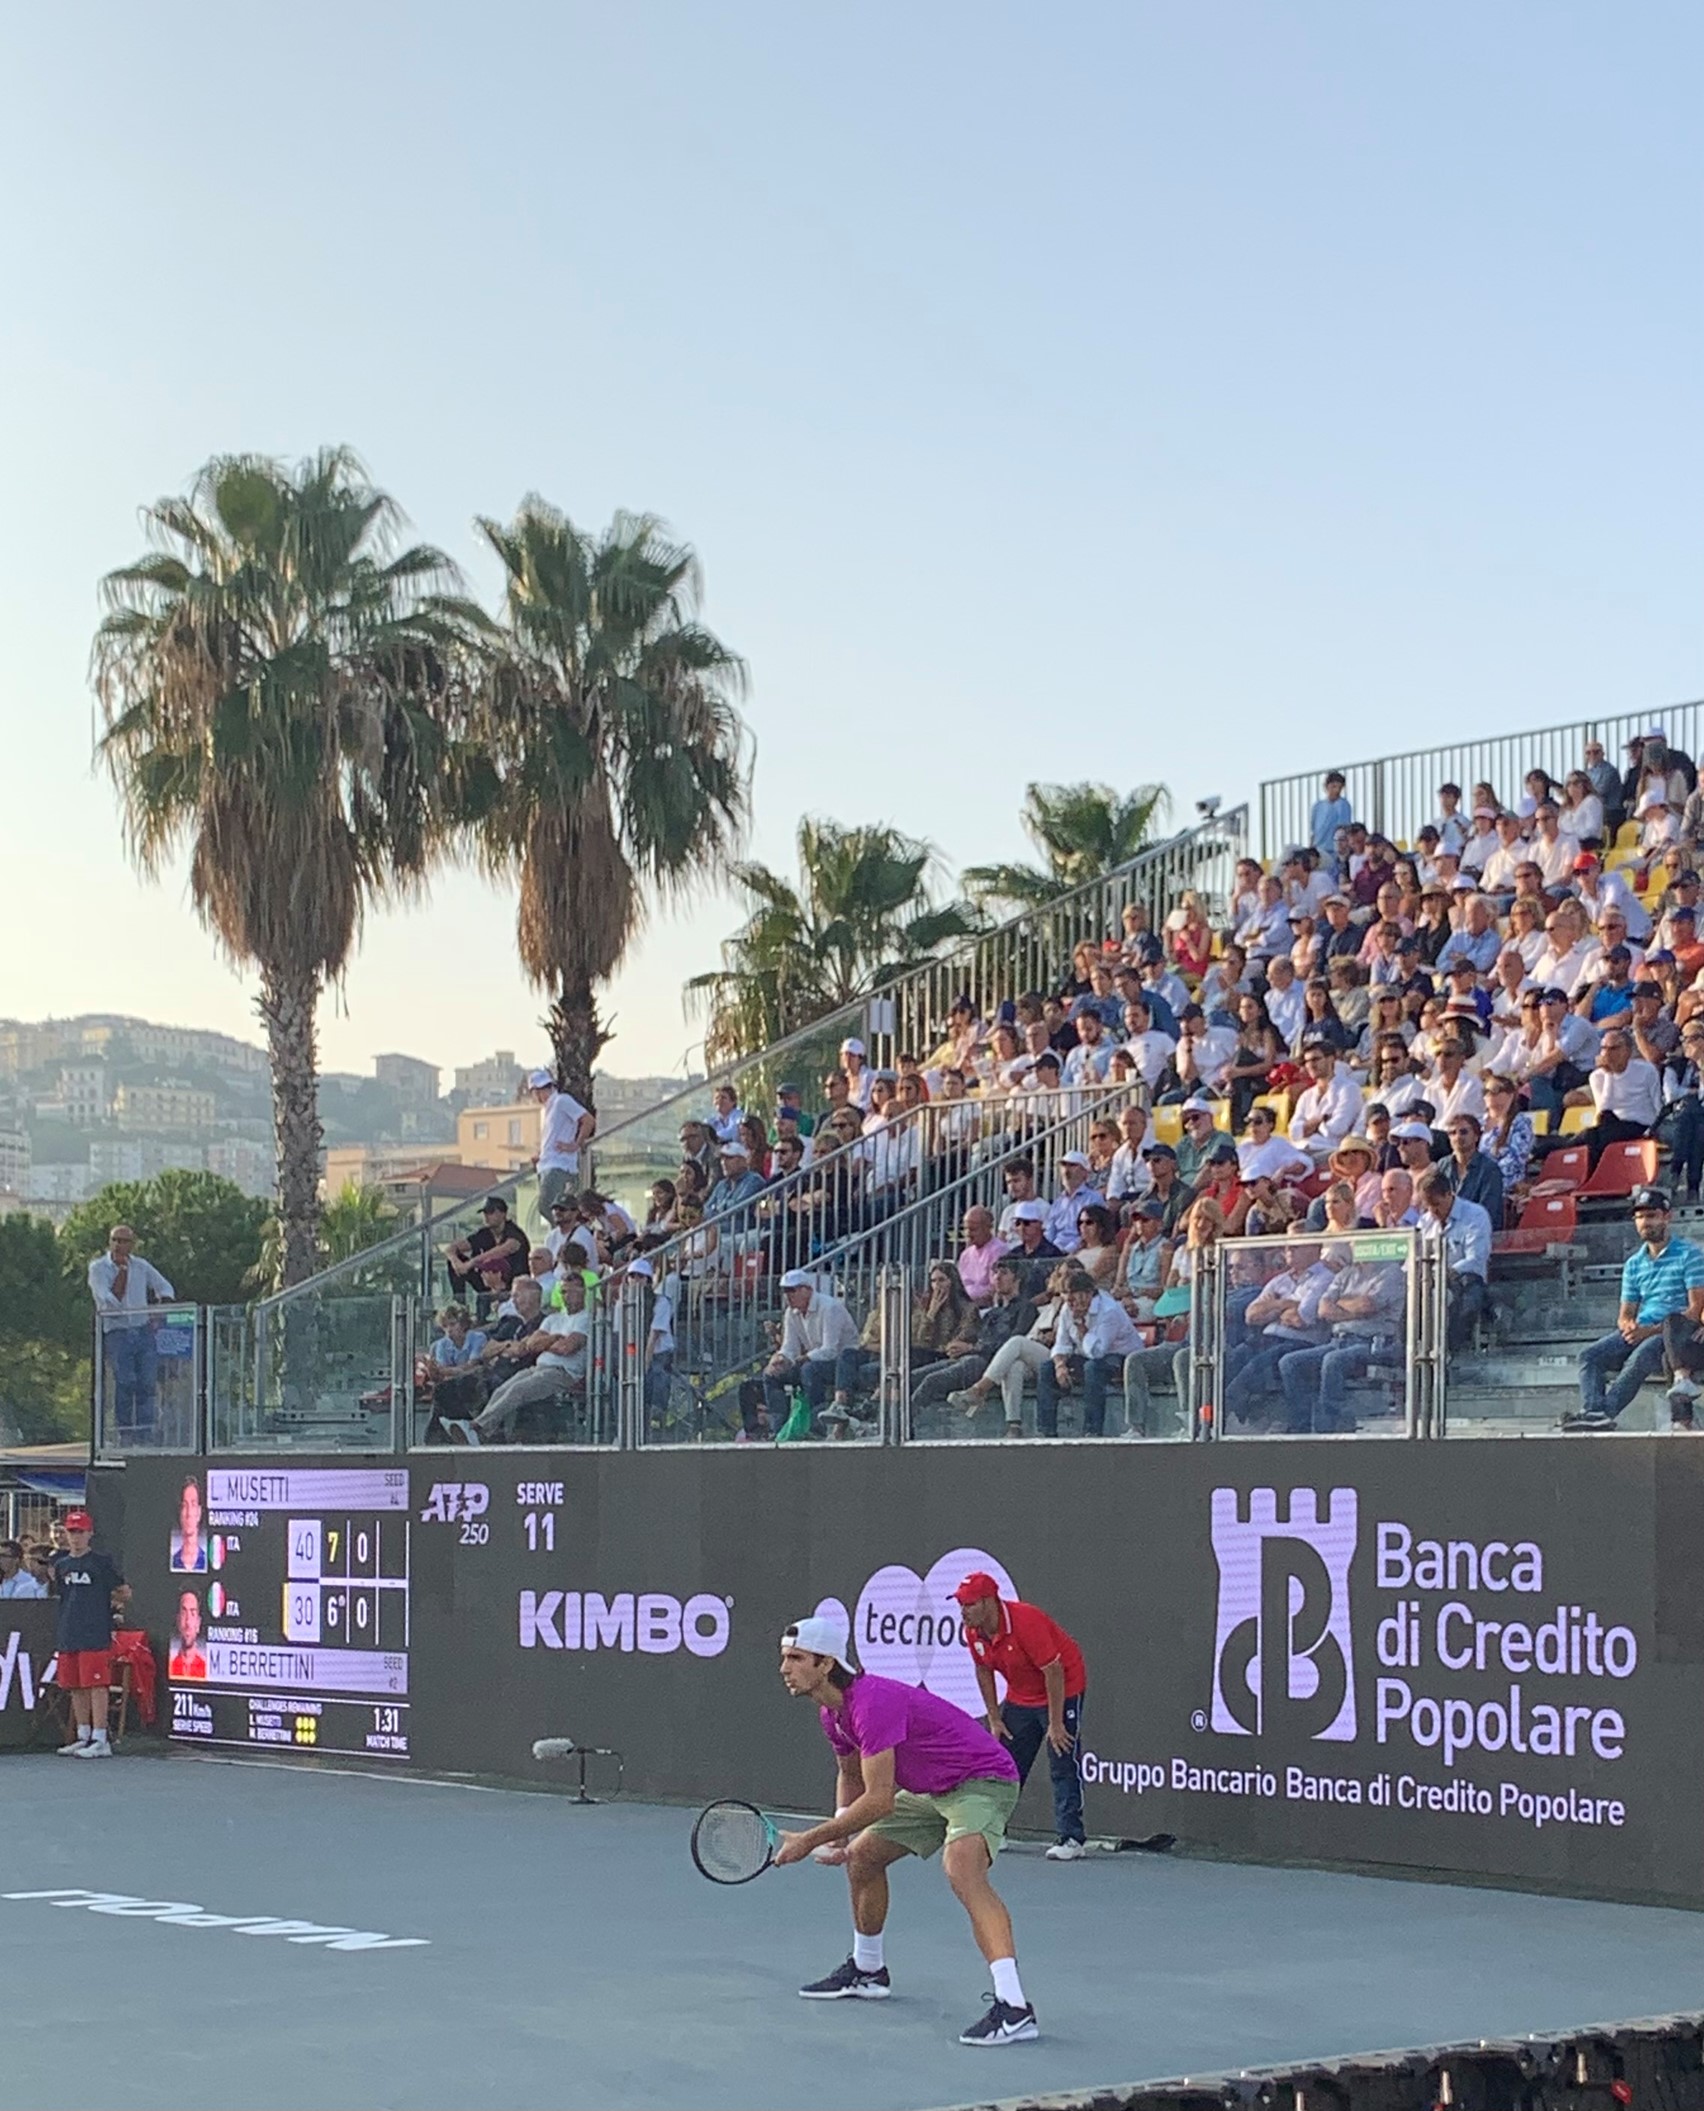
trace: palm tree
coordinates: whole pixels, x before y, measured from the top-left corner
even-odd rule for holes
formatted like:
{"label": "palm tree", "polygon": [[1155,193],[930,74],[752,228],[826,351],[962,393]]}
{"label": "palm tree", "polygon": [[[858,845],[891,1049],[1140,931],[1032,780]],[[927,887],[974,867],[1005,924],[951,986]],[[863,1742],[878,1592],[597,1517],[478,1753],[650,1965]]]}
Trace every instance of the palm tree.
{"label": "palm tree", "polygon": [[318,1265],[317,1003],[324,985],[345,970],[367,903],[418,887],[439,845],[459,762],[446,733],[456,673],[429,596],[455,582],[449,560],[430,547],[397,548],[400,516],[347,450],[328,449],[294,469],[256,456],[215,457],[200,471],[187,498],[164,498],[145,513],[153,552],[104,580],[108,612],[94,643],[94,678],[105,721],[98,751],[118,787],[131,855],[150,877],[187,845],[193,905],[233,961],[257,969],[272,1080],[284,1284],[300,1281]]}
{"label": "palm tree", "polygon": [[493,873],[519,873],[518,941],[522,970],[552,999],[546,1020],[560,1081],[589,1108],[595,1059],[610,1035],[599,1013],[598,990],[617,969],[653,902],[676,901],[724,871],[745,821],[749,789],[744,730],[734,702],[744,689],[744,663],[695,618],[700,578],[692,551],[669,540],[655,519],[622,515],[596,540],[537,497],[529,497],[508,527],[484,518],[477,525],[504,568],[503,624],[489,627],[469,611],[489,658],[482,730],[494,773],[470,808],[478,855]]}
{"label": "palm tree", "polygon": [[961,879],[977,902],[1001,902],[1019,910],[1041,906],[1080,885],[1119,869],[1149,844],[1156,826],[1170,811],[1170,790],[1161,784],[1141,785],[1125,796],[1108,787],[1086,783],[1064,785],[1028,785],[1020,820],[1045,861],[1045,868],[1012,864],[966,868]]}
{"label": "palm tree", "polygon": [[686,992],[707,1011],[706,1056],[713,1064],[753,1053],[849,1003],[899,972],[979,928],[979,920],[962,902],[935,903],[928,881],[936,859],[932,848],[885,826],[845,827],[832,821],[805,819],[798,832],[799,885],[795,886],[760,864],[735,866],[732,876],[751,901],[751,915],[723,948],[723,969],[693,978]]}

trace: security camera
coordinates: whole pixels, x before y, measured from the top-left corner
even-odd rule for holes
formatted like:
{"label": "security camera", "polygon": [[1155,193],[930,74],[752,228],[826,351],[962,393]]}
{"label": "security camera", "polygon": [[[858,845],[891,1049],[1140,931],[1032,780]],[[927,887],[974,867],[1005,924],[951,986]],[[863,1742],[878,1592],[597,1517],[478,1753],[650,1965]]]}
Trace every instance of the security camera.
{"label": "security camera", "polygon": [[1223,800],[1218,795],[1196,801],[1196,810],[1205,819],[1210,819],[1214,817],[1220,808]]}

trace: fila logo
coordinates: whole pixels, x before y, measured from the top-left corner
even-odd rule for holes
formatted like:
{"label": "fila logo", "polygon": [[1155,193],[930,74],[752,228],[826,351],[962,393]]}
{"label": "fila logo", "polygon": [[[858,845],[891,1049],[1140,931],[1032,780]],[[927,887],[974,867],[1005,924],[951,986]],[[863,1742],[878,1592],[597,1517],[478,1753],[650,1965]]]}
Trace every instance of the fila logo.
{"label": "fila logo", "polygon": [[1211,1538],[1218,1569],[1218,1596],[1210,1725],[1218,1733],[1350,1742],[1357,1734],[1348,1576],[1359,1532],[1356,1490],[1341,1487],[1329,1491],[1322,1516],[1316,1490],[1293,1488],[1282,1517],[1273,1487],[1250,1490],[1246,1517],[1235,1489],[1217,1488],[1211,1495]]}
{"label": "fila logo", "polygon": [[[967,1575],[980,1570],[993,1575],[1004,1599],[1019,1595],[1002,1563],[983,1550],[961,1546],[942,1555],[924,1577],[902,1563],[885,1566],[870,1577],[860,1592],[851,1626],[854,1655],[861,1670],[922,1687],[980,1719],[983,1704],[954,1591]],[[845,1618],[845,1608],[831,1599],[815,1610]]]}
{"label": "fila logo", "polygon": [[45,1673],[37,1674],[31,1654],[22,1647],[22,1633],[14,1628],[7,1636],[4,1647],[0,1649],[0,1710],[15,1704],[30,1713],[35,1709],[38,1687]]}
{"label": "fila logo", "polygon": [[421,1513],[421,1521],[455,1522],[476,1519],[488,1511],[490,1499],[489,1487],[485,1484],[437,1483],[432,1485],[427,1501]]}

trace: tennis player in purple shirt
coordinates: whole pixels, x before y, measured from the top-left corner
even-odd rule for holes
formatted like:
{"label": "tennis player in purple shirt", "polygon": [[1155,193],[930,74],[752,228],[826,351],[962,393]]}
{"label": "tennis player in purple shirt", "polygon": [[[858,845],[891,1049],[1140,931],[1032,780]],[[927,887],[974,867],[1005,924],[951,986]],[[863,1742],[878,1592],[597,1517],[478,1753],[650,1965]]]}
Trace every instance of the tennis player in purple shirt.
{"label": "tennis player in purple shirt", "polygon": [[1018,1770],[1009,1751],[968,1714],[923,1688],[852,1670],[847,1622],[820,1614],[790,1626],[782,1637],[781,1675],[790,1695],[814,1701],[837,1762],[836,1816],[808,1830],[783,1833],[774,1861],[780,1867],[814,1857],[847,1866],[854,1927],[854,1952],[836,1972],[799,1990],[806,1999],[887,1999],[892,1989],[882,1950],[888,1905],[887,1867],[908,1853],[924,1859],[941,1850],[946,1877],[970,1918],[973,1934],[994,1978],[992,2003],[985,2015],[960,2034],[960,2043],[982,2047],[1036,2039],[1039,2026],[1019,1982],[1010,1914],[989,1879],[1019,1792]]}

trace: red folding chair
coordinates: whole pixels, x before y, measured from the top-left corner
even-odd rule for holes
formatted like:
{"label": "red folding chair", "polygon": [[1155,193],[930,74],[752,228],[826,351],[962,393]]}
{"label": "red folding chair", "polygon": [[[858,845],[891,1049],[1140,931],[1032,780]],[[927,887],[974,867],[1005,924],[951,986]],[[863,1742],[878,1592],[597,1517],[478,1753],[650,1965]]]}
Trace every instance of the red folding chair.
{"label": "red folding chair", "polygon": [[1625,1200],[1635,1188],[1655,1181],[1658,1169],[1658,1145],[1654,1139],[1645,1138],[1620,1142],[1606,1146],[1589,1178],[1575,1190],[1579,1200]]}

